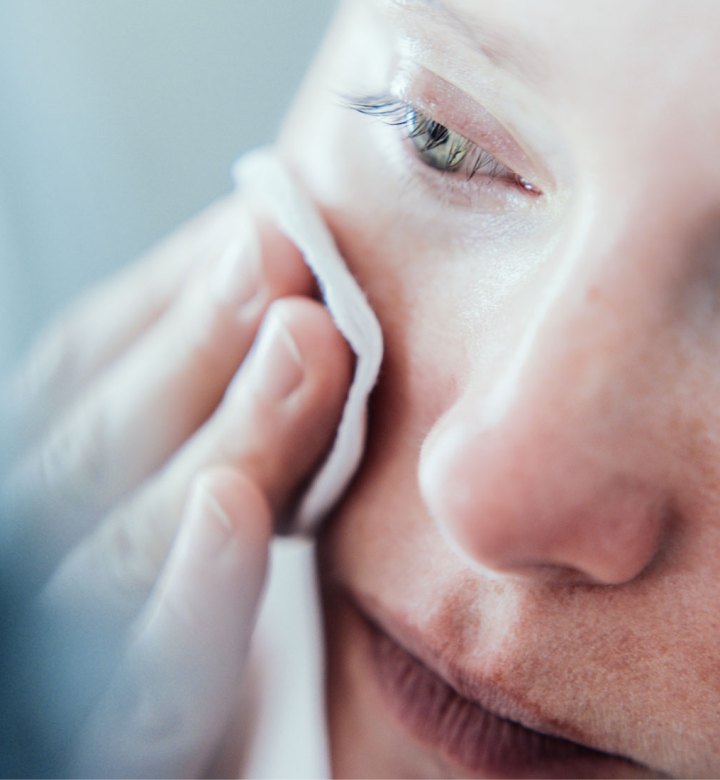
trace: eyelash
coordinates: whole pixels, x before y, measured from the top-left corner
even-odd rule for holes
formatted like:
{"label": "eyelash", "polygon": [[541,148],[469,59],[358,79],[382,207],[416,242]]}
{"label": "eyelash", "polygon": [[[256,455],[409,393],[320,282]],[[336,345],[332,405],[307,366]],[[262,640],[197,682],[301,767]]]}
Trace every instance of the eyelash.
{"label": "eyelash", "polygon": [[[389,95],[346,98],[345,105],[363,115],[379,118],[388,125],[405,128],[408,139],[412,141],[417,155],[423,164],[438,171],[443,175],[457,174],[461,168],[466,167],[465,176],[468,182],[480,173],[492,181],[500,180],[517,187],[527,194],[538,195],[542,193],[533,184],[514,172],[489,152],[458,133],[449,129],[409,103]],[[457,138],[455,148],[451,147],[451,161],[457,156],[457,162],[446,168],[422,157],[448,141],[452,137]],[[414,143],[424,136],[426,140],[420,144]]]}

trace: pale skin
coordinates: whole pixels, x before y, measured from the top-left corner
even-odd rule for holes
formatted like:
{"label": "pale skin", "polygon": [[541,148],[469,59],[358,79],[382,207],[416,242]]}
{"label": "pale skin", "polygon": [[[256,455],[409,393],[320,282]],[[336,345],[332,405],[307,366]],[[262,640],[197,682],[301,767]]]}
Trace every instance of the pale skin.
{"label": "pale skin", "polygon": [[[334,597],[335,585],[403,618],[431,643],[440,643],[467,674],[480,673],[586,735],[598,749],[631,757],[651,775],[716,776],[720,770],[720,614],[720,514],[718,273],[720,254],[720,101],[716,87],[720,61],[720,6],[714,2],[446,2],[476,41],[418,3],[379,2],[347,2],[282,136],[282,146],[324,211],[383,324],[388,354],[372,409],[375,428],[364,469],[322,539],[330,663],[328,692],[335,773],[340,776],[465,776],[463,770],[414,741],[389,716],[367,682],[368,667],[345,602]],[[387,92],[397,76],[410,101],[431,101],[435,118],[483,145],[483,108],[509,129],[534,163],[520,172],[543,187],[540,199],[498,202],[486,180],[469,198],[447,189],[442,176],[401,156],[402,132],[334,105],[328,93],[371,95]],[[479,53],[477,38],[486,38],[493,62]],[[510,168],[527,163],[505,157]]]}
{"label": "pale skin", "polygon": [[[401,616],[430,642],[440,643],[467,674],[481,674],[582,735],[596,748],[634,760],[639,776],[718,776],[720,761],[717,721],[720,708],[720,515],[720,464],[717,357],[720,238],[720,99],[715,88],[720,67],[720,7],[712,0],[678,3],[447,0],[456,22],[421,2],[347,0],[285,124],[278,147],[321,209],[382,323],[387,355],[371,409],[369,447],[361,472],[321,536],[320,557],[327,622],[329,719],[335,776],[467,776],[467,772],[410,735],[391,717],[372,685],[356,624],[340,592],[348,591]],[[77,543],[79,563],[57,578],[52,604],[75,604],[77,584],[108,599],[121,625],[139,619],[150,626],[118,673],[119,685],[176,631],[192,637],[201,626],[214,656],[190,724],[209,723],[190,759],[180,743],[161,771],[193,774],[210,757],[232,703],[212,714],[212,691],[222,690],[240,674],[228,659],[248,642],[272,518],[318,460],[331,437],[352,367],[347,348],[312,295],[312,281],[291,248],[255,214],[270,291],[250,319],[241,321],[189,279],[201,279],[234,236],[235,217],[222,205],[203,222],[99,294],[101,303],[82,306],[54,331],[70,361],[58,361],[56,372],[21,381],[34,390],[28,413],[43,433],[63,424],[93,426],[93,418],[67,416],[66,409],[93,409],[137,424],[157,414],[142,404],[183,395],[167,413],[160,449],[144,453],[122,436],[104,443],[132,465],[127,485],[108,480],[90,508],[67,506],[68,532],[47,553],[53,563]],[[450,177],[419,162],[400,129],[345,109],[335,95],[383,95],[393,89],[478,145],[490,143],[503,164],[536,186],[536,193],[488,176]],[[303,379],[288,416],[259,415],[252,366],[217,404],[245,356],[269,299],[301,295],[272,308],[281,315],[303,359]],[[148,622],[146,609],[188,598],[175,571],[213,569],[208,560],[163,559],[176,535],[212,527],[214,501],[188,504],[188,486],[198,475],[239,541],[227,570],[230,583],[209,581],[190,623]],[[78,739],[77,762],[98,760],[98,728],[126,721],[112,710],[112,688],[105,707]],[[120,536],[134,553],[107,587],[91,562],[119,558],[112,541]],[[180,336],[201,347],[199,364],[191,347],[162,372],[153,354],[167,355]],[[75,473],[30,472],[50,484],[87,481],[80,452]],[[173,674],[198,658],[191,642]],[[138,772],[156,771],[151,750]],[[304,433],[321,430],[310,453]],[[95,306],[110,315],[99,330]],[[48,446],[41,432],[30,454]],[[49,400],[62,400],[45,421]]]}

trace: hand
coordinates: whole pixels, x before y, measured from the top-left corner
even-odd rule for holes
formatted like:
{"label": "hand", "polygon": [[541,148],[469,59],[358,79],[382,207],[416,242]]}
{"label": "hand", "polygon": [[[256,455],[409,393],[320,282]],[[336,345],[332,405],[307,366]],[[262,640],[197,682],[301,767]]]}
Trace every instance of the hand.
{"label": "hand", "polygon": [[209,761],[233,708],[264,577],[274,519],[285,511],[332,441],[351,377],[351,354],[322,305],[313,299],[313,279],[292,246],[233,197],[218,205],[116,279],[93,292],[51,328],[5,392],[4,407],[22,435],[16,437],[12,463],[0,485],[3,577],[26,653],[21,670],[32,684],[23,697],[44,752],[40,772],[124,776],[198,776]]}

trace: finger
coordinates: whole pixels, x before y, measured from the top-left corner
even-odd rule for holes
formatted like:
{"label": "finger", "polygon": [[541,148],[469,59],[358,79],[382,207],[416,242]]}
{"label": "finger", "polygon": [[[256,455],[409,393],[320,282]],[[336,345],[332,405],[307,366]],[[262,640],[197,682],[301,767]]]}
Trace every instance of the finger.
{"label": "finger", "polygon": [[[88,530],[90,524],[151,475],[211,414],[251,345],[264,312],[274,297],[292,292],[306,293],[313,291],[313,278],[292,245],[277,238],[264,259],[260,258],[257,240],[250,235],[244,243],[231,245],[212,268],[203,269],[191,278],[181,298],[133,349],[87,391],[16,470],[7,483],[21,537],[35,544],[35,558],[51,564]],[[49,518],[45,507],[53,508]]]}
{"label": "finger", "polygon": [[241,474],[225,467],[208,471],[197,483],[188,503],[182,527],[163,574],[139,620],[137,634],[109,690],[92,715],[77,745],[71,775],[91,777],[198,777],[225,730],[239,692],[241,676],[264,578],[272,529],[270,508],[256,486]]}
{"label": "finger", "polygon": [[270,308],[256,347],[232,384],[216,413],[141,492],[113,513],[101,527],[83,542],[65,563],[48,590],[62,601],[82,601],[88,593],[109,612],[131,618],[150,590],[177,529],[176,524],[187,490],[196,474],[213,465],[229,465],[245,474],[266,496],[276,518],[287,507],[332,442],[351,378],[352,356],[326,310],[319,303],[303,298],[278,300]]}
{"label": "finger", "polygon": [[178,292],[191,269],[219,253],[236,233],[245,208],[236,196],[230,196],[212,206],[139,259],[83,296],[44,331],[27,358],[8,383],[3,394],[13,409],[17,425],[24,439],[31,439],[75,394],[137,339],[165,310]]}

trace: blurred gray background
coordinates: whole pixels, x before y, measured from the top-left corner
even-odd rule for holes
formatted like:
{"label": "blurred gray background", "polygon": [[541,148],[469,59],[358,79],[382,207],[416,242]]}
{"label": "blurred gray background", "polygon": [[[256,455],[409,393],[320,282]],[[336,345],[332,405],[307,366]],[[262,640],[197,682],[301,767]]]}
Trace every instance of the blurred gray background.
{"label": "blurred gray background", "polygon": [[331,16],[336,0],[0,0],[0,370],[23,349],[41,324],[78,291],[124,263],[230,187],[229,167],[242,150],[270,141]]}

